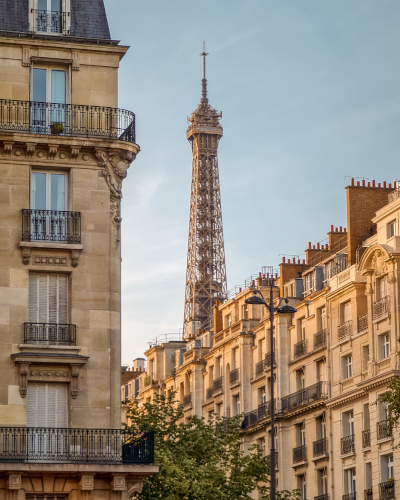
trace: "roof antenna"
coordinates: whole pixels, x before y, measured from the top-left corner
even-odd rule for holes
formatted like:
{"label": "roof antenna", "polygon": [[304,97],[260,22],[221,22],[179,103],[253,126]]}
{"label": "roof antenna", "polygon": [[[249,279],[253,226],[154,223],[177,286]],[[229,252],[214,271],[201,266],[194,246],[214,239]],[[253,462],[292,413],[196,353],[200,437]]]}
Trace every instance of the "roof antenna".
{"label": "roof antenna", "polygon": [[202,88],[202,102],[208,103],[207,94],[207,89],[206,70],[206,57],[208,54],[205,50],[205,43],[203,40],[203,51],[200,55],[202,56],[203,60],[203,69]]}

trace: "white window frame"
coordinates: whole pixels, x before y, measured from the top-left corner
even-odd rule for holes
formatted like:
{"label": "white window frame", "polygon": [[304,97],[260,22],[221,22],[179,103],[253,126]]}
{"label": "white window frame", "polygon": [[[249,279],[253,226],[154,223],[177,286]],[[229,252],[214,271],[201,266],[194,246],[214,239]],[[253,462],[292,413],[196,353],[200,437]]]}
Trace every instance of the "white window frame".
{"label": "white window frame", "polygon": [[390,354],[390,336],[389,332],[379,336],[380,352],[380,359],[384,359],[389,358]]}
{"label": "white window frame", "polygon": [[[62,6],[61,4],[62,12],[66,14],[66,20],[65,32],[61,33],[52,33],[51,31],[41,32],[39,33],[46,33],[46,35],[57,36],[61,36],[70,33],[71,27],[71,0],[62,0]],[[30,31],[34,32],[33,29],[35,23],[34,14],[35,16],[34,10],[38,10],[38,4],[37,0],[29,0],[29,19]],[[49,0],[48,1],[49,4]]]}
{"label": "white window frame", "polygon": [[343,379],[348,379],[352,377],[353,377],[353,371],[352,354],[350,354],[342,357],[342,361]]}
{"label": "white window frame", "polygon": [[393,220],[387,223],[387,239],[389,239],[395,236],[396,236],[396,230],[397,228],[396,219]]}

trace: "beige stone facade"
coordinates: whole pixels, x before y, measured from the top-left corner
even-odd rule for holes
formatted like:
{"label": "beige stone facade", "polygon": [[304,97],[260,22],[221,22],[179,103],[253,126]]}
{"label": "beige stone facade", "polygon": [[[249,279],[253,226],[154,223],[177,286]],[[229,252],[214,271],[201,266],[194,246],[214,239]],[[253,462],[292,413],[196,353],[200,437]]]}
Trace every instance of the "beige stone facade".
{"label": "beige stone facade", "polygon": [[[118,43],[39,34],[27,36],[10,32],[0,35],[0,332],[1,353],[0,374],[0,498],[49,496],[64,498],[128,498],[141,489],[141,479],[157,471],[157,467],[136,457],[137,464],[129,462],[121,433],[120,352],[121,275],[120,206],[122,180],[139,150],[134,140],[134,114],[118,110],[118,66],[127,49]],[[35,93],[44,96],[44,101],[35,99]]]}
{"label": "beige stone facade", "polygon": [[295,314],[275,314],[273,328],[275,356],[273,361],[270,350],[270,322],[265,308],[245,304],[245,299],[252,295],[252,287],[256,285],[268,301],[269,293],[268,281],[264,271],[232,291],[228,300],[214,309],[214,331],[203,332],[181,344],[160,342],[145,353],[153,374],[150,384],[148,374],[140,375],[139,402],[150,401],[156,392],[176,390],[187,420],[195,413],[206,418],[213,413],[230,416],[243,413],[242,435],[245,448],[257,442],[268,455],[270,444],[270,398],[271,362],[274,362],[274,392],[276,396],[276,447],[278,452],[277,477],[278,489],[300,488],[303,499],[328,500],[393,499],[400,485],[399,450],[392,447],[399,444],[397,435],[388,436],[385,430],[385,406],[375,403],[393,378],[399,376],[399,263],[400,247],[399,226],[400,192],[390,186],[360,185],[347,186],[347,213],[349,230],[331,227],[326,244],[308,245],[305,261],[283,258],[273,291],[276,306],[280,295],[298,310]]}

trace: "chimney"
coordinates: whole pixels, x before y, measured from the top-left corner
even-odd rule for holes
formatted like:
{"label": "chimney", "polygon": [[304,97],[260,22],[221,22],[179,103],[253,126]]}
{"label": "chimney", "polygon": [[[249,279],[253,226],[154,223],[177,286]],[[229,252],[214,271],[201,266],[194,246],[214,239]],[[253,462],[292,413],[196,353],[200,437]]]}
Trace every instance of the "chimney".
{"label": "chimney", "polygon": [[216,333],[222,330],[223,328],[222,313],[223,312],[219,310],[219,307],[217,303],[213,308],[213,323],[214,333]]}

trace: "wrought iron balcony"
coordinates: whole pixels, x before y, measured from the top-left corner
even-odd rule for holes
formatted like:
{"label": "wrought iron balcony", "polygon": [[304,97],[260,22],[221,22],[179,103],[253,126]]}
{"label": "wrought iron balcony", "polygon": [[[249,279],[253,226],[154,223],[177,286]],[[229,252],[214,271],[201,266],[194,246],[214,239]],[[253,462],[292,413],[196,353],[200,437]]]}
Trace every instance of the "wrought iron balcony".
{"label": "wrought iron balcony", "polygon": [[22,241],[38,241],[77,244],[81,243],[81,212],[60,211],[46,210],[22,209]]}
{"label": "wrought iron balcony", "polygon": [[188,406],[192,404],[192,394],[189,394],[183,397],[183,404],[184,406]]}
{"label": "wrought iron balcony", "polygon": [[223,387],[223,377],[219,377],[219,378],[214,380],[213,383],[213,391],[214,393],[218,391],[222,391]]}
{"label": "wrought iron balcony", "polygon": [[260,361],[255,365],[255,369],[256,375],[257,376],[264,372],[264,361]]}
{"label": "wrought iron balcony", "polygon": [[24,323],[24,343],[26,344],[37,343],[42,344],[65,345],[76,345],[76,325],[68,324],[42,323]]}
{"label": "wrought iron balcony", "polygon": [[358,332],[364,331],[364,330],[368,329],[368,314],[366,314],[357,318],[357,328]]}
{"label": "wrought iron balcony", "polygon": [[307,460],[306,455],[306,445],[302,445],[293,449],[293,463],[297,463],[306,461]]}
{"label": "wrought iron balcony", "polygon": [[77,429],[67,428],[1,427],[0,432],[0,462],[25,462],[66,463],[107,463],[111,464],[126,463],[148,464],[154,462],[154,436],[153,431],[147,431],[127,433],[120,429]]}
{"label": "wrought iron balcony", "polygon": [[232,384],[239,380],[239,369],[236,369],[230,372],[230,384]]}
{"label": "wrought iron balcony", "polygon": [[349,436],[341,438],[341,454],[344,455],[352,453],[354,453],[355,449],[354,438],[354,434]]}
{"label": "wrought iron balcony", "polygon": [[338,327],[338,336],[339,340],[343,338],[352,334],[352,320],[349,320]]}
{"label": "wrought iron balcony", "polygon": [[326,454],[327,450],[327,440],[328,439],[324,438],[313,442],[313,457],[316,457],[321,456]]}
{"label": "wrought iron balcony", "polygon": [[324,493],[326,494],[319,495],[315,497],[314,496],[314,500],[329,500],[329,495],[328,493]]}
{"label": "wrought iron balcony", "polygon": [[373,496],[372,487],[365,490],[364,491],[364,500],[373,500]]}
{"label": "wrought iron balcony", "polygon": [[64,136],[118,140],[135,143],[135,116],[133,112],[121,109],[99,106],[91,106],[71,104],[45,103],[41,102],[0,99],[0,131],[30,134],[57,135]]}
{"label": "wrought iron balcony", "polygon": [[306,340],[302,340],[294,345],[294,356],[295,358],[300,356],[306,354],[307,350]]}
{"label": "wrought iron balcony", "polygon": [[390,308],[390,298],[391,297],[387,296],[373,303],[373,317],[376,318],[388,313]]}
{"label": "wrought iron balcony", "polygon": [[38,32],[42,33],[58,33],[69,34],[69,31],[67,31],[67,23],[66,21],[70,14],[66,12],[62,12],[42,10],[31,9],[33,16],[33,25],[31,29],[34,33]]}
{"label": "wrought iron balcony", "polygon": [[144,377],[144,387],[147,387],[152,385],[153,381],[153,376],[154,375],[150,374]]}
{"label": "wrought iron balcony", "polygon": [[307,404],[321,398],[328,398],[328,382],[319,382],[309,387],[298,391],[281,399],[281,410],[283,411],[291,409],[298,406]]}
{"label": "wrought iron balcony", "polygon": [[369,448],[371,445],[370,430],[368,429],[363,431],[362,432],[362,448]]}
{"label": "wrought iron balcony", "polygon": [[385,420],[384,420],[377,423],[377,439],[379,440],[386,439],[390,438],[392,434],[389,430],[389,422]]}
{"label": "wrought iron balcony", "polygon": [[314,335],[314,350],[316,350],[325,346],[326,346],[326,329],[321,330],[321,331]]}
{"label": "wrought iron balcony", "polygon": [[342,496],[342,500],[357,500],[357,496],[356,492],[352,492],[354,493],[350,493],[343,495]]}
{"label": "wrought iron balcony", "polygon": [[206,400],[208,400],[212,398],[213,396],[213,391],[214,391],[213,387],[206,389]]}
{"label": "wrought iron balcony", "polygon": [[249,412],[244,415],[244,419],[242,423],[242,428],[248,427],[271,414],[271,401],[267,402],[259,405],[258,408]]}
{"label": "wrought iron balcony", "polygon": [[392,481],[387,481],[379,484],[379,499],[382,500],[390,500],[395,498],[395,482],[394,480]]}
{"label": "wrought iron balcony", "polygon": [[[271,365],[271,352],[268,352],[265,356],[265,365],[266,367],[270,367]],[[273,358],[273,362],[275,365],[276,361],[276,352],[274,349]]]}

